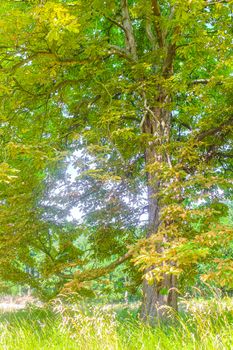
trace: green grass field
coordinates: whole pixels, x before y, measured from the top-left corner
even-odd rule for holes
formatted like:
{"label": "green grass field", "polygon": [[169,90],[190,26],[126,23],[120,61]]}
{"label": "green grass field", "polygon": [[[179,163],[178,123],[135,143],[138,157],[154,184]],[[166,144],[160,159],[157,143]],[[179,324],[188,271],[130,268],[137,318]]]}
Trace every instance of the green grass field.
{"label": "green grass field", "polygon": [[176,350],[191,349],[199,350],[210,349],[214,350],[223,349],[233,349],[233,302],[229,299],[205,302],[197,301],[189,302],[186,307],[187,312],[177,316],[175,321],[165,324],[159,324],[153,328],[141,324],[137,317],[137,310],[129,311],[125,308],[115,308],[114,311],[108,308],[92,306],[77,310],[72,306],[66,307],[59,302],[53,310],[34,308],[14,312],[2,313],[0,317],[0,349],[9,350],[59,349],[70,350],[74,349],[95,350],[139,350],[172,349]]}

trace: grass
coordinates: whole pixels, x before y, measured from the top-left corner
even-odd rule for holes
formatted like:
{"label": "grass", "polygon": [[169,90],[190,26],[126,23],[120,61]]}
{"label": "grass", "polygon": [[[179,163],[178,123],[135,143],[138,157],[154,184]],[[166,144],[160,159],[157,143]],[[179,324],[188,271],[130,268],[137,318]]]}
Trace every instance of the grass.
{"label": "grass", "polygon": [[66,306],[58,302],[52,310],[39,309],[33,308],[10,313],[4,313],[0,315],[0,349],[9,350],[56,349],[73,350],[106,350],[174,350],[205,350],[233,349],[233,303],[230,299],[216,300],[209,301],[193,301],[186,304],[187,312],[179,316],[170,324],[160,324],[153,328],[143,325],[138,319],[135,311],[130,311],[125,308],[112,311],[106,308],[93,306],[86,308],[82,307],[78,309],[71,306]]}

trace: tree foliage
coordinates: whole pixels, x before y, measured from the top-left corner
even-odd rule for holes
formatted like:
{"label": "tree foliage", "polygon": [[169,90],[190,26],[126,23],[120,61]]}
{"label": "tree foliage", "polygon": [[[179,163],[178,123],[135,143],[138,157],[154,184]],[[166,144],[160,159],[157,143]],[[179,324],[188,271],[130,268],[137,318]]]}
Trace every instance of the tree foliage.
{"label": "tree foliage", "polygon": [[[232,259],[218,257],[219,247],[232,241],[232,227],[220,220],[227,210],[225,200],[231,196],[232,146],[232,14],[232,1],[189,0],[113,1],[3,1],[0,10],[3,15],[1,35],[1,163],[0,167],[1,195],[1,244],[8,253],[1,258],[12,270],[16,258],[26,261],[31,255],[26,253],[33,247],[43,251],[46,257],[40,272],[44,277],[55,274],[60,288],[66,281],[69,288],[78,288],[84,281],[99,277],[130,257],[141,270],[149,284],[157,283],[158,291],[163,289],[164,276],[188,277],[195,273],[198,262],[215,260],[215,269],[204,276],[205,280],[214,279],[222,284],[232,286]],[[54,168],[65,155],[64,150],[80,154],[74,163],[78,170],[78,175],[74,183],[70,184],[62,200],[68,209],[77,204],[84,214],[82,224],[70,229],[46,219],[46,209],[42,209],[49,177]],[[110,266],[83,269],[84,257],[91,262],[94,256],[102,265],[106,258],[111,260]],[[86,237],[93,255],[79,252],[77,246],[80,233]],[[112,262],[112,257],[121,255],[116,261]],[[51,231],[53,237],[48,250]]]}

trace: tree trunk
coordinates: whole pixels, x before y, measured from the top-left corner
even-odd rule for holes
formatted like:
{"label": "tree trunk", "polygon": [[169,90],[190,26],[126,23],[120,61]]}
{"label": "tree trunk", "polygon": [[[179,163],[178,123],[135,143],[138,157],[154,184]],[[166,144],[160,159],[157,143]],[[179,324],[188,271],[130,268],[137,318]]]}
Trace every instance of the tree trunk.
{"label": "tree trunk", "polygon": [[[166,109],[166,105],[172,100],[170,96],[163,87],[158,85],[158,93],[155,98],[156,101],[151,101],[147,104],[146,90],[142,97],[144,101],[145,113],[144,117],[141,123],[142,132],[148,135],[151,135],[151,139],[148,143],[145,152],[145,163],[146,169],[155,162],[163,164],[165,162],[171,167],[170,158],[165,149],[163,152],[161,146],[169,144],[170,132],[170,111]],[[143,302],[141,316],[144,321],[148,321],[153,324],[157,318],[161,318],[167,317],[168,311],[167,305],[177,310],[176,280],[174,276],[164,276],[163,282],[159,285],[155,282],[150,286],[146,280],[143,283]],[[158,47],[162,52],[166,53],[161,68],[162,78],[166,80],[173,72],[173,63],[176,52],[176,43],[177,37],[180,32],[180,26],[178,25],[173,29],[174,37],[168,42],[166,42],[166,32],[161,24],[161,11],[158,0],[151,0],[151,8],[153,16],[152,22],[154,25],[155,36],[147,23],[147,36],[153,48]],[[159,202],[159,190],[161,185],[155,174],[147,169],[148,191],[148,206],[149,226],[147,234],[148,239],[153,234],[157,233],[160,223],[160,217],[161,205]],[[132,22],[128,5],[128,0],[121,0],[122,25],[125,33],[125,46],[127,53],[131,56],[134,61],[138,61],[137,43],[134,35]],[[163,293],[167,290],[167,294]]]}
{"label": "tree trunk", "polygon": [[[141,313],[141,319],[146,322],[152,325],[156,324],[160,320],[166,320],[171,314],[171,310],[177,310],[177,306],[176,277],[172,275],[165,275],[163,281],[159,283],[155,281],[150,285],[145,278],[143,282],[143,297]],[[169,143],[170,131],[170,112],[163,107],[159,108],[150,108],[145,117],[143,125],[143,132],[152,135],[153,139],[148,145],[145,152],[145,162],[146,168],[154,163],[165,163],[171,166],[170,157],[166,152],[162,153],[160,145]],[[147,233],[147,238],[157,233],[160,223],[160,217],[161,205],[159,199],[159,190],[162,185],[156,177],[156,172],[149,170],[147,174],[148,200],[148,219],[149,225]],[[157,102],[164,105],[168,102],[169,98],[165,93],[161,93]],[[145,273],[153,269],[153,265],[149,270],[145,271]]]}
{"label": "tree trunk", "polygon": [[[161,320],[165,321],[173,315],[172,311],[177,311],[178,306],[177,305],[176,281],[176,277],[173,275],[168,275],[164,277],[163,281],[159,286],[155,281],[151,286],[144,278],[143,285],[143,298],[141,312],[141,317],[142,321],[151,325],[155,325],[157,323]],[[165,288],[169,292],[165,295],[163,292]]]}

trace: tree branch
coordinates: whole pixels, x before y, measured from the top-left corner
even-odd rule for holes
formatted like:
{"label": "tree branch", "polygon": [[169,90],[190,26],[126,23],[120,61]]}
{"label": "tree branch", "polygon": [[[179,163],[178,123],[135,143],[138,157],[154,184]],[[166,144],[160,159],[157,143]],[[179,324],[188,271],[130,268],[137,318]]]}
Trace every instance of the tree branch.
{"label": "tree branch", "polygon": [[55,84],[50,91],[50,94],[68,85],[76,85],[80,83],[81,81],[82,80],[72,79],[68,79],[66,80],[65,80]]}
{"label": "tree branch", "polygon": [[174,29],[173,36],[174,34],[174,38],[173,38],[171,43],[168,45],[167,49],[167,53],[163,68],[163,75],[166,77],[170,76],[171,72],[172,74],[173,65],[173,61],[175,57],[177,48],[176,42],[177,44],[177,37],[180,35],[181,29],[179,25],[177,25]]}
{"label": "tree branch", "polygon": [[177,44],[173,43],[168,46],[167,53],[163,68],[163,75],[164,77],[168,77],[172,72],[173,61],[176,53],[176,45]]}
{"label": "tree branch", "polygon": [[214,135],[220,132],[226,127],[231,127],[232,124],[233,126],[233,117],[230,118],[230,119],[224,122],[220,125],[217,127],[206,130],[202,132],[198,135],[197,134],[196,138],[198,141],[202,141],[206,137]]}
{"label": "tree branch", "polygon": [[[201,84],[205,85],[209,83],[211,80],[212,79],[197,79],[193,80],[190,84],[190,85]],[[217,81],[215,85],[223,85],[223,82],[221,81]]]}
{"label": "tree branch", "polygon": [[215,5],[221,3],[225,4],[229,4],[229,0],[223,0],[209,1],[207,0],[206,2],[206,6]]}
{"label": "tree branch", "polygon": [[109,273],[115,269],[115,268],[131,258],[132,254],[132,252],[127,252],[127,253],[108,265],[107,266],[94,269],[89,269],[85,271],[81,272],[76,272],[73,274],[62,274],[63,277],[67,279],[74,279],[79,281],[77,282],[81,282],[90,281],[96,279]]}
{"label": "tree branch", "polygon": [[154,25],[155,31],[157,35],[157,38],[160,49],[164,47],[164,38],[160,23],[161,14],[159,4],[157,0],[153,0],[151,1],[152,5],[152,10],[155,18],[154,21]]}
{"label": "tree branch", "polygon": [[31,96],[35,97],[40,96],[46,96],[46,93],[34,93],[24,88],[19,82],[16,78],[13,78],[14,82],[15,82],[17,87],[18,87],[18,89],[26,93]]}
{"label": "tree branch", "polygon": [[121,0],[121,6],[122,18],[122,22],[125,33],[125,37],[126,47],[127,49],[130,53],[135,61],[137,60],[137,54],[136,43],[133,31],[132,23],[130,18],[128,6],[128,0]]}
{"label": "tree branch", "polygon": [[110,51],[109,53],[112,54],[116,54],[121,57],[123,57],[132,62],[133,61],[135,61],[133,57],[129,51],[125,48],[122,48],[116,45],[109,45]]}
{"label": "tree branch", "polygon": [[200,84],[208,84],[210,80],[211,79],[196,79],[192,81],[191,84],[191,85]]}
{"label": "tree branch", "polygon": [[146,24],[145,26],[146,32],[148,39],[150,42],[152,46],[152,49],[155,50],[156,46],[156,38],[153,32],[151,27],[151,23],[150,18],[147,17],[146,20]]}
{"label": "tree branch", "polygon": [[111,18],[112,17],[105,16],[106,19],[109,20],[109,21],[117,26],[125,32],[125,27],[119,22]]}

